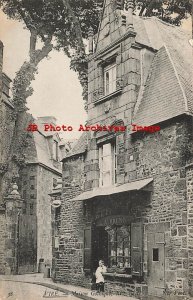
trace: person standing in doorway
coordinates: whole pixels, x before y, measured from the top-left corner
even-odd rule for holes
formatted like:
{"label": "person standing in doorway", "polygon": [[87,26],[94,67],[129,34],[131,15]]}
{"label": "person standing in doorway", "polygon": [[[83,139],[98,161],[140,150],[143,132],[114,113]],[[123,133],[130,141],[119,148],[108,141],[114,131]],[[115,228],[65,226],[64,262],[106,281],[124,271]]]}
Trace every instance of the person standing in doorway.
{"label": "person standing in doorway", "polygon": [[104,292],[104,280],[103,273],[107,272],[107,268],[104,264],[104,261],[103,260],[99,260],[99,266],[96,271],[95,275],[96,277],[96,287],[99,292]]}

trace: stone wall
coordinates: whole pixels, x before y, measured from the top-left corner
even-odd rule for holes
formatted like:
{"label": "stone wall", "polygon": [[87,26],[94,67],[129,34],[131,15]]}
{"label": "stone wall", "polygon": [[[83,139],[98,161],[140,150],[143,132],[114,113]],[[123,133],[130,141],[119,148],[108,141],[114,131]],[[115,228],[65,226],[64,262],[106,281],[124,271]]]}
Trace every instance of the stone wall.
{"label": "stone wall", "polygon": [[1,210],[0,211],[0,235],[1,239],[0,248],[0,274],[4,274],[5,270],[5,242],[6,226],[5,215],[5,211]]}
{"label": "stone wall", "polygon": [[2,74],[3,68],[3,45],[1,41],[0,42],[0,140],[5,142],[0,144],[0,204],[2,204],[6,189],[7,189],[7,181],[9,181],[9,177],[8,173],[4,180],[3,179],[4,174],[7,169],[7,164],[8,153],[9,149],[14,126],[13,115],[13,108],[9,105],[5,103],[4,99],[6,96],[2,93],[3,89],[3,72]]}
{"label": "stone wall", "polygon": [[58,238],[59,244],[53,247],[54,258],[53,259],[53,279],[57,281],[61,281],[66,282],[73,284],[77,284],[85,286],[87,284],[87,280],[85,278],[83,270],[83,229],[85,225],[84,209],[82,201],[75,201],[70,200],[79,195],[83,191],[84,173],[84,164],[83,155],[78,156],[78,157],[70,159],[63,164],[63,183],[62,204],[60,210],[60,225]]}
{"label": "stone wall", "polygon": [[52,257],[52,238],[51,215],[51,199],[48,194],[52,192],[54,179],[60,178],[59,174],[51,171],[42,166],[36,166],[37,170],[36,185],[37,190],[36,201],[37,224],[38,228],[37,235],[37,262],[39,262],[39,259],[43,258],[46,263],[51,265]]}
{"label": "stone wall", "polygon": [[62,199],[61,216],[61,227],[59,237],[59,245],[58,249],[55,249],[55,253],[54,257],[55,263],[55,279],[60,281],[78,285],[86,286],[88,282],[84,275],[83,268],[83,229],[85,225],[83,205],[82,201],[74,202],[70,199],[81,193],[80,187],[74,187],[72,188],[64,188],[64,191]]}
{"label": "stone wall", "polygon": [[[186,174],[185,170],[186,160],[190,158],[190,153],[186,152],[187,147],[190,125],[188,120],[184,118],[174,120],[168,124],[162,124],[160,132],[145,134],[138,133],[132,136],[126,133],[117,136],[117,141],[118,149],[117,154],[119,183],[123,184],[131,181],[146,178],[153,177],[153,192],[148,201],[140,200],[139,196],[135,195],[135,199],[131,200],[132,208],[129,208],[128,214],[132,212],[132,216],[137,220],[142,220],[144,224],[144,279],[147,284],[148,273],[147,264],[147,240],[148,226],[151,224],[169,224],[165,234],[165,269],[166,291],[169,295],[176,294],[183,296],[188,294],[188,272],[191,273],[191,252],[192,248],[191,231],[191,206],[189,201],[189,245],[187,239],[187,209],[186,186]],[[83,275],[81,269],[83,266],[82,260],[83,230],[87,223],[92,221],[92,217],[88,207],[84,208],[82,201],[72,201],[71,199],[81,192],[84,179],[85,178],[84,186],[86,187],[88,178],[98,180],[95,173],[98,171],[96,142],[89,141],[89,145],[93,145],[86,156],[84,168],[82,159],[78,158],[71,161],[70,159],[64,163],[63,178],[64,184],[71,181],[73,172],[76,172],[74,187],[68,187],[64,188],[62,208],[61,213],[60,244],[55,260],[55,279],[82,285],[89,285],[89,278]],[[146,285],[142,285],[138,284],[138,288],[132,289],[133,284],[118,284],[108,281],[107,290],[117,289],[123,294],[137,295],[139,290],[146,289]],[[110,205],[104,201],[98,207],[92,208],[95,215],[102,216],[102,214],[110,215],[114,213],[111,208],[118,207],[114,204]],[[126,209],[124,205],[119,203],[119,210],[126,213]],[[191,179],[188,178],[189,189],[191,198]],[[189,248],[189,271],[188,268],[188,246]],[[92,163],[88,165],[88,156]],[[75,257],[75,260],[70,259],[71,256]],[[192,173],[188,173],[190,178]],[[95,204],[94,199],[91,203]],[[91,153],[93,151],[93,158]]]}
{"label": "stone wall", "polygon": [[189,275],[189,291],[191,296],[193,296],[193,180],[192,182],[193,174],[193,166],[192,164],[186,167],[186,174],[187,194],[187,228],[188,236],[187,234],[188,259],[188,264],[187,264]]}
{"label": "stone wall", "polygon": [[0,97],[1,99],[2,87],[2,76],[3,62],[3,44],[0,40]]}
{"label": "stone wall", "polygon": [[37,165],[36,165],[30,164],[32,165],[26,165],[20,172],[20,177],[21,179],[19,183],[19,188],[21,195],[24,200],[22,213],[30,215],[34,215],[36,214],[37,206],[37,169],[38,169]]}

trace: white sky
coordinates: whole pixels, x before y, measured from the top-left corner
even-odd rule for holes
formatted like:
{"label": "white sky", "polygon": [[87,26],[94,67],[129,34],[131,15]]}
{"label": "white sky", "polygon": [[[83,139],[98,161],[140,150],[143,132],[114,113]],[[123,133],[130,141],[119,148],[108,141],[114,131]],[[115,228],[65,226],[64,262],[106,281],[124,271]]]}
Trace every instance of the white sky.
{"label": "white sky", "polygon": [[[64,132],[63,137],[68,139],[72,138],[76,138],[80,136],[80,132],[77,130],[80,124],[84,124],[86,120],[86,113],[84,110],[84,102],[81,95],[82,93],[82,89],[78,80],[77,75],[75,72],[69,69],[69,60],[62,52],[52,51],[48,59],[45,59],[40,63],[38,73],[32,85],[34,89],[34,92],[32,96],[28,98],[28,104],[29,112],[33,114],[34,117],[43,116],[55,116],[58,121],[57,124],[60,125],[64,124],[72,126],[75,129],[71,132]],[[21,23],[10,20],[8,20],[4,14],[0,11],[0,39],[4,45],[4,58],[3,71],[13,80],[16,71],[18,71],[23,62],[27,59],[28,55],[29,35],[28,31],[23,29],[23,25]]]}
{"label": "white sky", "polygon": [[[68,139],[73,138],[77,138],[81,135],[78,129],[80,124],[84,124],[86,120],[86,113],[84,110],[84,102],[81,95],[82,93],[82,89],[78,80],[77,75],[75,72],[69,69],[69,59],[61,52],[52,51],[48,59],[44,59],[39,66],[39,71],[32,85],[34,89],[34,93],[28,100],[28,107],[33,115],[34,117],[43,116],[48,116],[50,115],[55,116],[58,121],[57,125],[68,125],[72,126],[74,130],[71,132],[65,132],[63,137]],[[5,15],[0,10],[0,39],[4,45],[4,60],[3,71],[13,80],[16,71],[18,71],[24,61],[28,56],[29,34],[27,30],[23,29],[23,25],[21,23],[7,19]],[[191,29],[191,19],[184,21],[183,27],[187,29]]]}

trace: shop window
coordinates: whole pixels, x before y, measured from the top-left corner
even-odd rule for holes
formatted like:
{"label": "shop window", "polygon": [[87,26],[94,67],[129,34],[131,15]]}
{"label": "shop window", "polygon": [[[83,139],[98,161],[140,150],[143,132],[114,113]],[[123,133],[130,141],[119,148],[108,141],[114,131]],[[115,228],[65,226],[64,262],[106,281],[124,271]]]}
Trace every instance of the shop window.
{"label": "shop window", "polygon": [[116,64],[111,65],[104,68],[104,92],[105,96],[110,94],[116,91]]}
{"label": "shop window", "polygon": [[142,277],[143,273],[143,227],[141,222],[136,223],[132,223],[125,225],[111,225],[104,227],[97,227],[91,230],[91,227],[84,229],[84,270],[96,270],[98,263],[99,259],[103,259],[108,268],[108,272],[116,272],[117,274],[126,273],[131,275],[135,277]]}
{"label": "shop window", "polygon": [[100,172],[99,183],[100,186],[109,186],[115,183],[116,183],[116,170],[117,160],[116,151],[116,147],[115,143],[107,143],[109,144],[105,144],[99,147],[99,168]]}
{"label": "shop window", "polygon": [[131,266],[131,227],[132,226],[129,225],[125,226],[117,226],[113,228],[108,228],[107,226],[106,230],[108,231],[109,239],[109,267],[128,268]]}
{"label": "shop window", "polygon": [[58,142],[54,140],[53,147],[53,159],[57,161],[58,161]]}

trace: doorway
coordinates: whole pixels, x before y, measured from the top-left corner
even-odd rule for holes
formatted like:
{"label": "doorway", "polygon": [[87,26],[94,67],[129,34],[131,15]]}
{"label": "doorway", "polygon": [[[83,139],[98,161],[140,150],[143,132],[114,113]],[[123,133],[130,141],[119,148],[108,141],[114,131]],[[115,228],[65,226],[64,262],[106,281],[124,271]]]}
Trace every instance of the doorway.
{"label": "doorway", "polygon": [[148,294],[154,296],[161,297],[164,295],[165,287],[165,234],[162,232],[149,232],[148,235]]}
{"label": "doorway", "polygon": [[93,246],[92,253],[93,251],[93,268],[95,271],[98,266],[98,263],[100,259],[104,260],[105,265],[107,266],[108,264],[108,234],[104,227],[96,227],[95,229],[95,233],[94,237]]}

